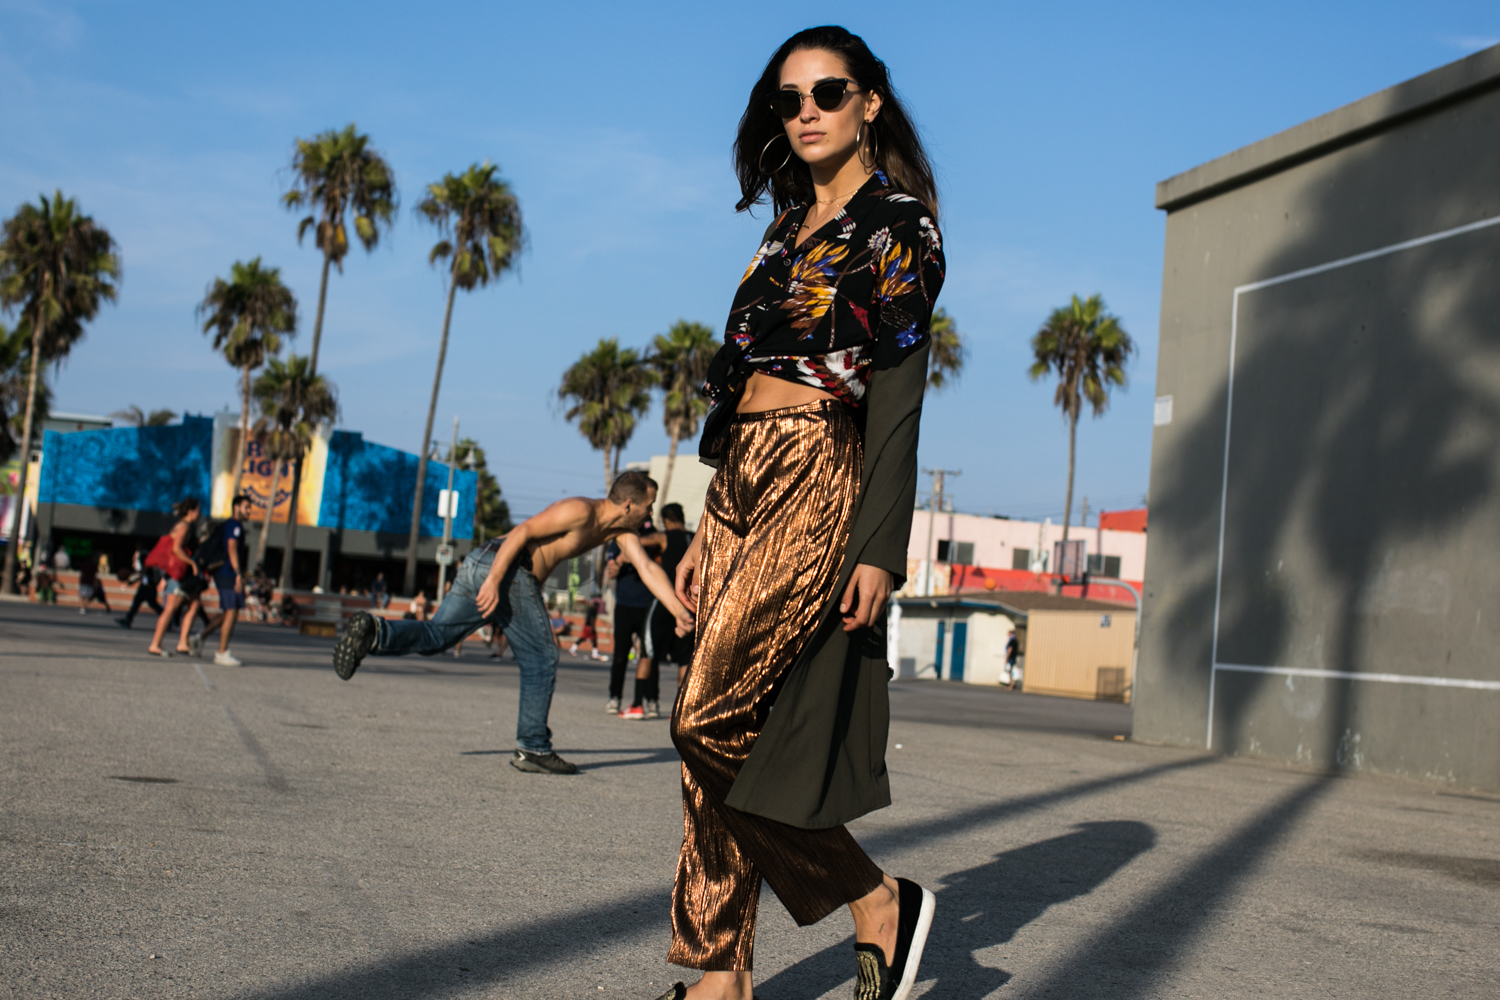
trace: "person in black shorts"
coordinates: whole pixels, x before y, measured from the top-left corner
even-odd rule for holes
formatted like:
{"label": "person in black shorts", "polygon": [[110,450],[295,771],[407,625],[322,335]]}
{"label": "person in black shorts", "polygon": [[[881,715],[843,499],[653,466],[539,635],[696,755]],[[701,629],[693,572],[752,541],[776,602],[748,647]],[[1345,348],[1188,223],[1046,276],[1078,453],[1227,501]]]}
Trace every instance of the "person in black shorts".
{"label": "person in black shorts", "polygon": [[233,499],[231,517],[220,526],[213,551],[201,556],[199,561],[214,582],[218,592],[220,613],[207,623],[197,639],[200,644],[216,629],[220,632],[219,647],[213,658],[214,664],[222,666],[241,666],[241,661],[230,652],[229,645],[240,610],[246,608],[246,586],[244,570],[249,549],[244,538],[243,522],[251,517],[251,502],[245,494],[238,494]]}
{"label": "person in black shorts", "polygon": [[[606,551],[606,573],[616,581],[613,621],[613,648],[609,694],[605,711],[629,718],[629,712],[621,710],[625,674],[634,642],[638,637],[642,654],[646,652],[649,615],[655,599],[633,564],[623,558],[618,542],[611,542]],[[648,520],[637,532],[642,545],[650,556],[660,537],[652,528]],[[641,717],[642,712],[638,705],[634,712],[635,717]],[[638,675],[645,662],[643,658],[638,665]]]}
{"label": "person in black shorts", "polygon": [[[674,617],[658,602],[654,602],[650,613],[646,654],[637,673],[634,703],[629,713],[641,708],[640,718],[659,718],[659,683],[661,666],[669,660],[677,665],[679,686],[693,655],[694,641],[693,633],[681,636],[676,634]],[[663,530],[656,536],[664,547],[661,560],[664,571],[674,580],[677,568],[693,537],[685,528],[683,507],[676,502],[662,507]],[[634,714],[624,714],[625,718],[636,718]]]}

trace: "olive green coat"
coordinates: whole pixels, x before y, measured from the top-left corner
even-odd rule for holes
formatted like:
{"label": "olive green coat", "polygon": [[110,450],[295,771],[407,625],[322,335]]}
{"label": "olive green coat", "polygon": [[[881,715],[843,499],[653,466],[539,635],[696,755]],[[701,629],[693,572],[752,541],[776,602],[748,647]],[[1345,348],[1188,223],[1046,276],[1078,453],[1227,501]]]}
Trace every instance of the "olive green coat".
{"label": "olive green coat", "polygon": [[864,407],[864,458],[859,492],[837,585],[813,636],[783,679],[762,731],[726,800],[730,807],[802,828],[834,827],[891,803],[885,756],[889,725],[888,670],[885,623],[845,633],[838,604],[856,565],[862,563],[889,570],[899,586],[903,583],[918,475],[917,452],[920,418],[930,347],[923,347],[895,368],[871,371]]}

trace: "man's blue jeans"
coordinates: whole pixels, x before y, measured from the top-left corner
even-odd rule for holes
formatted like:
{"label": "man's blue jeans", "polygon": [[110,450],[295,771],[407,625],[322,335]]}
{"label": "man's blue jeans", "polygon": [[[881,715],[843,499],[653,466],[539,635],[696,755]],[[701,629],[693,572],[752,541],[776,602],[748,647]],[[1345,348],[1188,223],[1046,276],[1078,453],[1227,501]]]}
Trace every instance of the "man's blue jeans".
{"label": "man's blue jeans", "polygon": [[520,689],[516,744],[521,749],[541,755],[553,751],[547,720],[554,691],[559,654],[540,586],[529,570],[513,563],[499,586],[499,605],[487,619],[476,605],[477,592],[489,572],[500,539],[469,555],[457,571],[453,586],[430,622],[379,619],[379,636],[371,655],[436,654],[447,650],[486,624],[503,630],[520,668]]}

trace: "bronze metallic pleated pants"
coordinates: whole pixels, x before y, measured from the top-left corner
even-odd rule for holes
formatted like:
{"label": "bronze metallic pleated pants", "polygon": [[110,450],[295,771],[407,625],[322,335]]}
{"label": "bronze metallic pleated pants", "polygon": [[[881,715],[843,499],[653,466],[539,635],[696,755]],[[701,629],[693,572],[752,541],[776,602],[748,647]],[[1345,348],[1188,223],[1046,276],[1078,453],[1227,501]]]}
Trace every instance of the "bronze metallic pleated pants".
{"label": "bronze metallic pleated pants", "polygon": [[861,441],[850,410],[832,400],[735,417],[705,504],[696,652],[676,702],[671,735],[683,759],[684,839],[674,885],[672,963],[708,971],[750,970],[760,881],[763,877],[800,926],[810,924],[875,889],[883,876],[843,826],[809,831],[732,809],[723,802],[758,736],[776,684],[814,632],[821,610],[833,599],[861,470]]}

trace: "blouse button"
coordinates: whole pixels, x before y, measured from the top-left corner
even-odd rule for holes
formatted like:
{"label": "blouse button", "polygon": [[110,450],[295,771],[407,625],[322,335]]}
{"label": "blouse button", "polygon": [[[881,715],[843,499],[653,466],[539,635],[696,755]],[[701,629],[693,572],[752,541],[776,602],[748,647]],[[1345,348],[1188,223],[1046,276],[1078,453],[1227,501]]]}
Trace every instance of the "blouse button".
{"label": "blouse button", "polygon": [[784,266],[789,267],[792,265],[792,261],[790,257],[784,257],[783,262]]}

